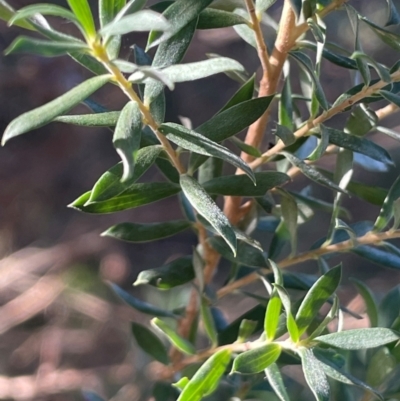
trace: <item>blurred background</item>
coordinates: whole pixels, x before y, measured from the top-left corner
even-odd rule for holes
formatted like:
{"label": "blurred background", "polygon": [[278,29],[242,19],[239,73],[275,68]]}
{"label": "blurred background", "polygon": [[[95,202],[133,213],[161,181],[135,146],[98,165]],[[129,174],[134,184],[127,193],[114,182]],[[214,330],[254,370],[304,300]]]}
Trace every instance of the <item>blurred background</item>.
{"label": "blurred background", "polygon": [[[105,282],[112,281],[129,290],[139,271],[160,266],[167,260],[190,253],[196,239],[194,234],[186,231],[169,239],[148,244],[127,244],[98,236],[110,226],[122,222],[156,222],[180,217],[180,211],[176,196],[148,206],[112,215],[85,215],[65,206],[90,188],[103,172],[120,160],[112,146],[112,132],[107,129],[82,128],[54,123],[12,140],[0,152],[0,258],[0,400],[81,400],[81,389],[96,391],[106,399],[121,400],[148,400],[151,381],[157,376],[157,366],[133,344],[129,321],[148,322],[148,318],[121,304],[112,294]],[[30,55],[0,55],[0,129],[2,133],[11,120],[22,113],[50,101],[89,77],[90,73],[67,57],[41,58]],[[179,116],[191,118],[194,127],[211,117],[238,88],[238,84],[225,76],[219,75],[208,79],[180,85],[168,97],[167,121],[179,122]],[[198,32],[185,58],[187,62],[205,59],[205,53],[215,53],[237,59],[253,74],[259,66],[256,51],[240,39],[232,28]],[[355,276],[366,281],[379,295],[400,281],[399,274],[368,263],[353,256],[343,258],[346,277]],[[348,71],[324,61],[322,71],[322,78],[328,99],[332,102],[344,91],[353,85],[353,78]],[[328,17],[328,39],[342,45],[351,52],[354,45],[346,13],[342,11]],[[364,27],[361,35],[365,52],[389,67],[398,60],[398,55],[379,41],[368,28]],[[325,232],[330,216],[318,213],[312,222],[301,227],[299,249],[306,249]],[[398,166],[382,174],[356,168],[355,179],[388,188],[398,175]],[[108,85],[92,97],[109,110],[120,110],[126,101],[118,89]],[[379,209],[356,199],[345,199],[345,206],[350,210],[353,220],[375,219]],[[376,22],[384,21],[386,1],[365,2],[360,0],[350,3]],[[20,33],[31,34],[0,21],[0,43],[1,53]],[[231,295],[221,303],[229,320],[250,305]],[[400,161],[397,142],[373,133],[374,140],[389,150],[397,165]],[[123,40],[123,55],[129,58],[131,45],[145,46],[146,35],[128,35]],[[341,292],[345,303],[350,303],[361,314],[364,309],[346,280]],[[75,34],[71,25],[57,19],[49,19],[55,28]],[[132,293],[140,297],[150,297],[157,303],[158,293],[135,288]],[[332,202],[331,192],[313,185],[314,194]],[[384,125],[396,129],[400,118],[395,114],[385,120]],[[179,303],[182,292],[166,294],[168,302]],[[16,9],[35,2],[26,0],[9,0]],[[278,18],[283,1],[278,1],[271,9],[271,16]],[[161,179],[160,173],[155,169],[146,173],[145,180]],[[265,32],[269,46],[273,43],[274,31],[266,25]],[[338,116],[329,123],[335,127],[343,127],[344,117]],[[303,271],[315,271],[315,264],[297,267]],[[299,178],[294,185],[300,189],[309,183]],[[50,3],[66,6],[66,1],[58,0]],[[90,1],[96,13],[97,1]],[[73,112],[86,112],[83,107]],[[235,310],[230,307],[234,298]],[[265,147],[271,138],[267,135]],[[292,80],[297,91],[300,87]]]}

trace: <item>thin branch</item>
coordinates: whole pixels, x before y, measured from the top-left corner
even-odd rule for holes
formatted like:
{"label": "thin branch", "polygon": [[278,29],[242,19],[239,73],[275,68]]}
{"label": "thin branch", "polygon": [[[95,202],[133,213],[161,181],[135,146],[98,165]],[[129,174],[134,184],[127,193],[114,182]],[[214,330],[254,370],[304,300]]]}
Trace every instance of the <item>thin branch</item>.
{"label": "thin branch", "polygon": [[[304,136],[312,129],[336,115],[342,112],[349,107],[356,103],[373,94],[389,84],[382,80],[381,80],[371,86],[365,88],[358,93],[345,100],[341,103],[324,112],[318,117],[313,120],[308,121],[293,134],[298,139]],[[263,164],[268,162],[276,155],[284,149],[286,146],[280,139],[277,144],[267,151],[259,158],[250,163],[250,167],[254,170]],[[400,72],[396,72],[391,75],[392,82],[400,80]]]}
{"label": "thin branch", "polygon": [[246,7],[251,19],[252,25],[255,35],[257,46],[258,55],[262,66],[263,74],[268,76],[270,72],[270,64],[269,59],[268,50],[266,46],[260,22],[256,14],[253,0],[245,0]]}
{"label": "thin branch", "polygon": [[[281,269],[310,260],[319,258],[324,255],[332,253],[345,252],[359,245],[365,245],[378,244],[383,241],[391,239],[400,238],[400,230],[390,230],[382,233],[370,232],[361,237],[355,239],[351,239],[338,243],[329,245],[313,250],[305,252],[294,257],[284,259],[277,264]],[[249,284],[259,279],[259,273],[265,274],[270,271],[267,269],[262,269],[259,271],[246,276],[222,288],[217,292],[218,298],[221,298],[244,286]]]}
{"label": "thin branch", "polygon": [[400,109],[399,107],[392,103],[389,104],[385,106],[380,109],[376,110],[375,113],[379,120],[381,120],[389,116],[390,115],[395,113],[399,111]]}
{"label": "thin branch", "polygon": [[121,72],[110,60],[104,48],[100,47],[93,49],[93,54],[104,66],[112,75],[114,79],[121,89],[131,101],[133,101],[137,103],[142,114],[145,123],[151,128],[158,139],[163,146],[171,161],[180,174],[185,174],[185,169],[179,158],[179,157],[165,136],[158,131],[158,126],[146,105],[143,103],[134,90],[131,83],[124,76]]}

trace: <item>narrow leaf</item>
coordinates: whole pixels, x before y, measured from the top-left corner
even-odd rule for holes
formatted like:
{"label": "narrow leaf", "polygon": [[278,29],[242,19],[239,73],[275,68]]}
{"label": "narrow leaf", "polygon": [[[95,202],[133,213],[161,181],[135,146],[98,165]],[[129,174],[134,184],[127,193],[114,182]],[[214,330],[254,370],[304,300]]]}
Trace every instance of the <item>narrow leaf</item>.
{"label": "narrow leaf", "polygon": [[259,250],[243,241],[238,241],[237,246],[236,255],[234,255],[231,249],[222,238],[218,237],[211,237],[208,241],[211,246],[222,256],[228,260],[235,263],[246,266],[251,267],[264,268],[268,267],[268,265],[264,254]]}
{"label": "narrow leaf", "polygon": [[296,321],[301,335],[305,331],[312,321],[316,316],[323,305],[331,296],[336,291],[341,279],[341,265],[331,269],[317,280],[308,292],[302,302],[296,315]]}
{"label": "narrow leaf", "polygon": [[201,215],[210,223],[225,240],[231,249],[234,255],[236,254],[236,249],[237,245],[236,236],[227,218],[226,217],[199,183],[191,177],[187,175],[181,175],[180,182],[182,189],[184,193],[192,205],[198,212]]}
{"label": "narrow leaf", "polygon": [[3,145],[10,139],[16,136],[20,135],[47,124],[48,123],[58,116],[67,112],[100,88],[108,82],[110,78],[109,74],[92,78],[79,85],[66,93],[45,105],[25,113],[15,119],[9,124],[4,133],[2,140]]}
{"label": "narrow leaf", "polygon": [[172,236],[190,227],[191,223],[185,220],[176,220],[163,223],[150,223],[146,224],[124,223],[114,225],[103,233],[100,235],[111,237],[125,241],[137,243],[152,241]]}
{"label": "narrow leaf", "polygon": [[56,16],[64,18],[72,22],[77,22],[76,16],[70,11],[63,7],[51,4],[35,4],[28,6],[24,7],[18,10],[8,21],[9,25],[13,25],[15,22],[19,21],[33,17],[37,14],[46,15]]}
{"label": "narrow leaf", "polygon": [[85,205],[81,205],[75,201],[69,206],[87,213],[111,213],[138,207],[144,205],[166,198],[178,193],[181,189],[177,184],[166,182],[153,182],[149,183],[136,183],[132,185],[125,191],[119,195],[107,200],[101,201],[93,201],[89,200]]}
{"label": "narrow leaf", "polygon": [[267,378],[270,385],[273,389],[275,393],[281,401],[290,401],[290,399],[286,390],[286,387],[283,381],[278,365],[274,363],[265,369],[266,377]]}
{"label": "narrow leaf", "polygon": [[180,395],[177,401],[201,401],[202,398],[214,392],[231,359],[231,350],[221,350],[215,353],[200,367],[186,386]]}
{"label": "narrow leaf", "polygon": [[196,350],[192,343],[178,335],[175,330],[162,320],[158,318],[155,318],[151,320],[152,325],[161,331],[168,339],[174,346],[184,353],[188,355],[194,355],[196,352]]}
{"label": "narrow leaf", "polygon": [[275,0],[256,0],[256,11],[257,13],[261,13],[266,11],[277,1]]}
{"label": "narrow leaf", "polygon": [[123,35],[132,32],[138,32],[151,31],[156,25],[158,30],[167,32],[170,27],[169,23],[162,15],[150,10],[143,10],[112,21],[101,29],[100,33],[104,36]]}
{"label": "narrow leaf", "polygon": [[302,366],[305,378],[308,385],[312,391],[317,401],[329,401],[330,397],[330,387],[326,376],[322,368],[322,363],[315,357],[312,349],[303,348],[298,350],[302,361]]}
{"label": "narrow leaf", "polygon": [[300,336],[299,329],[291,311],[291,303],[290,298],[285,288],[278,284],[274,284],[274,288],[275,287],[278,293],[284,307],[286,314],[286,325],[292,341],[296,344],[299,340]]}
{"label": "narrow leaf", "polygon": [[240,342],[244,342],[253,334],[257,327],[258,323],[258,322],[246,319],[243,319],[240,325],[238,337],[237,341]]}
{"label": "narrow leaf", "polygon": [[162,71],[172,82],[183,82],[196,80],[208,77],[220,73],[230,71],[236,71],[241,72],[245,71],[243,66],[235,60],[224,57],[217,57],[219,58],[214,58],[197,62],[184,64],[177,64],[164,68]]}
{"label": "narrow leaf", "polygon": [[386,0],[388,4],[388,13],[387,20],[384,26],[397,25],[400,23],[400,16],[398,11],[392,0]]}
{"label": "narrow leaf", "polygon": [[392,330],[385,328],[367,328],[363,329],[356,329],[339,332],[317,337],[315,340],[338,348],[349,350],[353,350],[373,348],[381,346],[399,340],[400,336]]}
{"label": "narrow leaf", "polygon": [[244,352],[235,358],[233,363],[232,372],[230,373],[255,374],[261,372],[277,360],[281,353],[281,349],[280,345],[273,343],[262,345],[248,351]]}
{"label": "narrow leaf", "polygon": [[390,220],[393,216],[393,205],[396,200],[400,197],[400,177],[398,177],[391,187],[389,192],[383,204],[378,217],[374,225],[373,230],[378,231],[382,231],[388,224]]}
{"label": "narrow leaf", "polygon": [[378,310],[377,306],[376,301],[372,292],[366,284],[361,281],[354,278],[349,279],[354,283],[365,304],[368,317],[370,321],[370,327],[377,327],[378,323]]}
{"label": "narrow leaf", "polygon": [[137,343],[141,349],[151,356],[156,360],[167,366],[170,362],[169,357],[164,345],[158,337],[150,330],[144,326],[137,323],[132,323],[131,326],[132,332],[134,336]]}
{"label": "narrow leaf", "polygon": [[340,187],[320,173],[320,172],[313,167],[307,164],[303,161],[299,159],[291,154],[287,152],[281,152],[294,166],[298,167],[305,176],[314,181],[320,184],[337,191],[345,193],[347,192],[343,191]]}
{"label": "narrow leaf", "polygon": [[88,51],[87,45],[82,42],[70,41],[60,42],[62,41],[52,41],[37,39],[30,38],[30,37],[21,36],[16,39],[11,44],[5,51],[6,55],[17,53],[27,53],[34,54],[47,57],[52,57],[65,55],[70,52],[83,51]]}
{"label": "narrow leaf", "polygon": [[198,17],[201,11],[205,9],[213,0],[198,0],[194,2],[189,2],[186,0],[177,0],[167,8],[163,15],[169,21],[170,27],[167,34],[160,37],[159,33],[155,31],[150,33],[148,41],[147,48],[153,47],[170,38]]}
{"label": "narrow leaf", "polygon": [[220,113],[228,109],[241,103],[252,99],[254,93],[255,79],[255,74],[252,74],[254,75],[248,79],[230,99],[220,111]]}
{"label": "narrow leaf", "polygon": [[133,286],[148,284],[161,289],[168,289],[185,284],[193,280],[195,275],[193,267],[192,258],[189,256],[185,256],[174,260],[166,265],[157,268],[141,271],[138,276]]}
{"label": "narrow leaf", "polygon": [[116,284],[110,283],[111,288],[117,296],[130,306],[135,309],[145,314],[148,314],[154,316],[174,318],[178,318],[178,316],[171,312],[166,310],[161,309],[150,304],[146,302],[140,300],[134,297],[130,294],[123,290],[118,286]]}
{"label": "narrow leaf", "polygon": [[236,175],[224,176],[213,179],[203,183],[203,187],[208,193],[221,195],[234,196],[246,196],[250,197],[257,196],[261,196],[265,195],[267,191],[278,186],[281,186],[289,181],[289,177],[283,173],[269,171],[271,172],[263,172],[255,173],[255,179],[257,183],[257,187],[246,175]]}
{"label": "narrow leaf", "polygon": [[172,123],[161,124],[158,131],[163,134],[172,142],[183,148],[203,155],[216,157],[230,163],[236,167],[244,171],[253,181],[255,184],[255,178],[252,169],[239,157],[223,146],[192,130],[190,130],[178,124]]}
{"label": "narrow leaf", "polygon": [[206,8],[200,13],[197,25],[197,29],[215,29],[234,26],[235,25],[244,24],[248,24],[247,20],[241,16],[235,13],[210,8]]}
{"label": "narrow leaf", "polygon": [[212,344],[212,347],[215,347],[218,343],[217,333],[214,320],[209,306],[207,301],[203,295],[200,306],[200,312],[202,319],[205,331]]}
{"label": "narrow leaf", "polygon": [[94,39],[96,35],[96,30],[94,22],[93,17],[89,4],[87,0],[67,0],[70,7],[84,29],[87,34],[88,38]]}
{"label": "narrow leaf", "polygon": [[137,102],[129,101],[122,110],[115,129],[113,139],[113,145],[122,159],[123,167],[123,174],[120,181],[125,182],[133,177],[135,164],[135,154],[140,147],[140,143],[142,126],[142,116]]}
{"label": "narrow leaf", "polygon": [[266,334],[267,340],[271,341],[275,339],[276,332],[278,327],[280,314],[281,314],[282,302],[276,290],[274,289],[271,295],[267,306],[264,325],[264,330]]}
{"label": "narrow leaf", "polygon": [[74,115],[62,115],[55,118],[54,121],[68,124],[89,127],[110,127],[115,126],[117,122],[120,115],[120,111],[111,111],[113,112],[94,113],[90,114]]}
{"label": "narrow leaf", "polygon": [[124,182],[120,182],[123,174],[123,167],[122,163],[119,163],[104,173],[95,184],[91,192],[90,201],[91,202],[108,200],[119,195],[130,188],[154,163],[162,151],[161,145],[154,145],[152,146],[148,146],[139,150],[136,155],[135,169],[132,178]]}

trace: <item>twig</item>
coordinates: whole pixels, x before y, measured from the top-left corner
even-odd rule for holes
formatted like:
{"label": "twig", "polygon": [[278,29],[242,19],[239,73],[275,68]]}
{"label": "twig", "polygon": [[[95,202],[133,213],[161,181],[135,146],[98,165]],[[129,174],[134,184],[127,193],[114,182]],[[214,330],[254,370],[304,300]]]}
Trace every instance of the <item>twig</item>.
{"label": "twig", "polygon": [[394,113],[398,112],[400,109],[399,107],[392,103],[389,104],[385,106],[380,109],[376,110],[375,113],[379,120],[381,120],[385,118]]}
{"label": "twig", "polygon": [[[307,122],[293,134],[298,139],[306,135],[311,129],[316,127],[320,124],[331,118],[356,103],[373,94],[389,84],[387,82],[381,80],[371,86],[363,89],[363,90],[347,99],[337,105],[326,111],[316,118]],[[250,167],[254,169],[271,160],[271,159],[285,148],[285,144],[280,139],[277,144],[266,152],[259,158],[250,163]],[[392,82],[398,81],[400,78],[400,72],[396,72],[391,75]]]}
{"label": "twig", "polygon": [[[396,238],[400,238],[400,230],[393,231],[392,230],[380,233],[370,232],[361,237],[344,241],[336,244],[333,244],[300,254],[294,257],[284,259],[277,264],[281,269],[313,259],[317,259],[321,256],[332,253],[345,252],[353,248],[355,243],[358,245],[378,244],[382,241]],[[259,274],[262,273],[264,274],[269,272],[268,268],[262,270],[244,277],[222,288],[217,292],[218,298],[221,298],[237,289],[249,284],[259,279]]]}

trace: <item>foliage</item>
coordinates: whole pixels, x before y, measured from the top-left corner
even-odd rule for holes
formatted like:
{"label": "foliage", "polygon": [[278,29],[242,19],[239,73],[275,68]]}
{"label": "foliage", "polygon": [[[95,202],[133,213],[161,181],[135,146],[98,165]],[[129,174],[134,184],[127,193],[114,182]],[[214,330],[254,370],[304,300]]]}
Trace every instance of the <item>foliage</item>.
{"label": "foliage", "polygon": [[[186,310],[162,308],[140,300],[112,283],[115,294],[133,308],[153,317],[150,328],[133,322],[132,332],[137,344],[153,358],[165,365],[164,374],[174,386],[165,396],[155,390],[154,399],[166,401],[172,393],[179,400],[264,400],[273,397],[286,401],[297,396],[287,391],[282,366],[301,365],[307,385],[317,400],[329,400],[332,387],[350,401],[361,393],[342,387],[350,384],[370,393],[362,399],[400,399],[399,367],[400,287],[394,287],[379,304],[364,282],[353,281],[367,306],[370,328],[342,330],[343,319],[350,311],[341,306],[337,292],[342,276],[342,265],[330,267],[327,256],[348,251],[392,269],[400,269],[400,250],[388,240],[400,237],[399,178],[388,190],[359,183],[352,178],[354,163],[370,168],[394,165],[390,154],[366,135],[377,131],[399,141],[400,134],[379,125],[380,120],[400,107],[400,63],[388,67],[362,51],[361,24],[368,26],[383,43],[399,51],[400,37],[386,26],[400,24],[400,17],[392,0],[387,0],[388,18],[384,27],[361,15],[345,0],[255,0],[236,1],[230,0],[160,1],[148,8],[145,0],[99,0],[99,29],[87,0],[68,0],[69,9],[49,4],[34,4],[16,11],[4,1],[0,2],[0,18],[44,36],[40,39],[22,35],[11,44],[5,53],[27,52],[47,57],[69,55],[96,75],[54,100],[11,121],[3,136],[2,143],[54,121],[85,126],[108,126],[114,131],[113,144],[122,161],[104,173],[91,189],[69,205],[84,213],[110,213],[142,206],[177,194],[183,210],[182,220],[141,224],[125,221],[106,230],[104,235],[130,242],[156,241],[190,229],[198,235],[199,242],[193,253],[151,270],[142,271],[134,285],[152,285],[161,291],[183,286],[189,289]],[[202,79],[222,72],[241,84],[237,92],[217,114],[196,128],[165,121],[165,87],[173,90],[177,83]],[[196,30],[230,27],[257,49],[263,73],[258,85],[239,61],[216,55],[194,63],[181,63]],[[127,104],[118,112],[101,109],[86,115],[65,114],[106,84],[118,86],[127,97]],[[240,290],[240,297],[252,297],[259,304],[232,323],[225,322],[219,309],[219,299],[257,280],[265,284],[265,297]],[[331,103],[321,80],[321,63],[327,62],[356,72],[354,86]],[[352,53],[331,43],[323,18],[344,9],[355,38]],[[301,225],[312,224],[317,209],[332,215],[325,238],[316,241],[308,251],[298,253],[298,231]],[[341,203],[350,194],[381,208],[375,222],[363,221],[351,223]],[[134,61],[119,58],[122,35],[134,32],[149,32],[147,50],[134,46]],[[334,197],[331,203],[315,197],[306,189],[296,193],[289,184],[299,175],[328,188]],[[270,7],[275,7],[284,5],[273,49],[266,48],[262,28],[264,24],[277,26],[266,17]],[[77,26],[80,38],[54,30],[44,17],[57,16]],[[313,259],[319,261],[319,274],[309,275],[289,273],[284,268]],[[214,274],[222,258],[232,266],[225,284],[215,292]],[[163,182],[138,182],[142,175],[154,164],[166,177]],[[261,142],[270,118],[277,120],[274,141],[266,151]],[[348,121],[340,129],[327,126],[329,120],[341,112],[348,113]],[[319,161],[329,155],[337,160],[332,171],[327,171]],[[256,239],[263,230],[272,233],[272,241],[262,246]],[[210,346],[199,347],[202,331],[197,327],[203,327]],[[236,167],[236,174],[225,174],[224,164]],[[241,150],[241,157],[225,145],[229,142]],[[299,95],[291,91],[300,82],[303,93]],[[216,204],[219,196],[224,197],[224,211]],[[245,143],[237,136],[248,127]],[[380,109],[372,108],[378,100],[386,105]],[[87,392],[86,399],[98,399],[97,395]]]}

